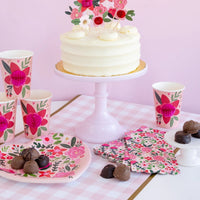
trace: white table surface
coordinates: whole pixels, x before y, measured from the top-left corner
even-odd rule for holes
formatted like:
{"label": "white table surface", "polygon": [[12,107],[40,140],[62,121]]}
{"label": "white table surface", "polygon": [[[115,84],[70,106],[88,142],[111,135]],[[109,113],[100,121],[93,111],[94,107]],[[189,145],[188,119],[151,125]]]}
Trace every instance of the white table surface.
{"label": "white table surface", "polygon": [[[149,199],[156,200],[195,200],[200,199],[199,191],[200,189],[200,166],[196,167],[184,167],[180,166],[181,171],[180,175],[171,176],[173,175],[156,175],[146,186],[138,195],[135,199],[138,200],[145,200]],[[23,129],[23,124],[19,123],[22,119],[22,118],[20,110],[20,106],[18,106],[17,113],[17,120],[16,133],[21,132]],[[52,104],[51,113],[55,111],[68,102],[66,101],[53,101]]]}

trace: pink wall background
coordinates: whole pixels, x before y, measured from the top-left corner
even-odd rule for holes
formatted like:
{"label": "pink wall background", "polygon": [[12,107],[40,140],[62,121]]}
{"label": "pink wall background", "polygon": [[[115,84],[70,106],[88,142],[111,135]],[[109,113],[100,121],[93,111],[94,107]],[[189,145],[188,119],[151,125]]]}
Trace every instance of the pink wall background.
{"label": "pink wall background", "polygon": [[[199,23],[200,15],[199,8],[200,4],[198,0],[185,1],[181,0],[172,1],[166,0],[129,0],[129,7],[135,9],[136,13],[135,21],[131,24],[137,26],[142,36],[141,40],[142,46],[142,59],[148,64],[149,70],[147,74],[139,79],[131,80],[109,84],[109,98],[142,104],[154,105],[151,84],[158,81],[174,81],[182,83],[186,85],[186,89],[184,95],[183,110],[200,114],[200,61],[200,28]],[[11,49],[25,49],[34,51],[33,69],[32,88],[37,88],[48,89],[52,91],[54,96],[54,100],[64,100],[69,99],[78,94],[83,94],[92,95],[94,87],[93,83],[84,83],[66,80],[57,76],[54,72],[55,63],[59,61],[60,57],[60,44],[59,35],[71,29],[70,21],[68,16],[63,13],[68,6],[70,0],[36,0],[32,1],[22,0],[11,0],[7,1],[1,0],[0,25],[0,51]],[[3,90],[2,83],[0,79],[0,90]]]}

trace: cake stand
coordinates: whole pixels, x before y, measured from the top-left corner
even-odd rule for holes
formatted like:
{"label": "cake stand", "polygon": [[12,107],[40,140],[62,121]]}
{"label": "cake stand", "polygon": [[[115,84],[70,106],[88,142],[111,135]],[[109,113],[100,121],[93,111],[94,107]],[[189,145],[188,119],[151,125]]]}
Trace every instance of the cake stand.
{"label": "cake stand", "polygon": [[79,124],[75,129],[75,135],[79,138],[86,142],[95,143],[103,143],[118,139],[122,137],[126,129],[120,125],[117,120],[108,113],[107,108],[107,95],[108,97],[107,88],[107,83],[109,82],[126,80],[136,78],[141,76],[145,74],[147,70],[146,64],[142,61],[140,62],[140,66],[134,71],[127,74],[115,76],[105,77],[98,77],[82,76],[70,73],[64,70],[63,66],[61,61],[56,65],[55,72],[59,75],[67,79],[82,81],[91,82],[95,83],[95,108],[93,114],[84,121]]}
{"label": "cake stand", "polygon": [[191,137],[191,142],[188,144],[182,144],[175,142],[175,135],[178,130],[173,130],[168,132],[167,132],[165,136],[165,140],[171,145],[175,147],[181,148],[180,149],[180,153],[177,157],[178,164],[184,166],[191,167],[200,165],[200,139]]}

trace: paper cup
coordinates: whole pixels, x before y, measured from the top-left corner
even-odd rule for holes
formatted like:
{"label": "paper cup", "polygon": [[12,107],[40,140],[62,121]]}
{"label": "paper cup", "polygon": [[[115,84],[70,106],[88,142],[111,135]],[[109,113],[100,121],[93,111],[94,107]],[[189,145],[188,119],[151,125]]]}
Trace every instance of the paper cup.
{"label": "paper cup", "polygon": [[52,95],[51,92],[43,90],[32,90],[31,93],[30,97],[26,99],[21,99],[21,108],[23,117],[24,127],[25,137],[32,139],[38,137],[42,135],[47,135],[49,132],[50,108],[51,110],[51,99]]}
{"label": "paper cup", "polygon": [[10,50],[8,51],[0,52],[0,66],[4,83],[5,91],[8,98],[14,98],[12,97],[19,98],[28,98],[30,95],[31,82],[32,64],[32,60],[33,52],[24,50]]}
{"label": "paper cup", "polygon": [[5,93],[1,92],[0,93],[0,143],[2,143],[7,142],[13,139],[15,135],[15,130],[16,112],[17,100],[13,99],[9,99],[7,98]]}
{"label": "paper cup", "polygon": [[183,92],[185,88],[185,86],[181,84],[172,82],[157,82],[159,83],[155,83],[151,86],[153,87],[154,99],[155,107],[156,119],[156,123],[159,127],[168,129],[177,127],[178,124],[180,120],[179,121],[180,116],[182,100]]}

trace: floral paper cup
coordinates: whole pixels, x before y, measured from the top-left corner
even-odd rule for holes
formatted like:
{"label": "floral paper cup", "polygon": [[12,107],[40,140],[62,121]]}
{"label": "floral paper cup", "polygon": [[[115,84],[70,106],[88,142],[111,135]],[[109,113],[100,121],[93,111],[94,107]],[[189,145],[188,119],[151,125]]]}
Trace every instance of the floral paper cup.
{"label": "floral paper cup", "polygon": [[5,93],[0,92],[0,143],[8,142],[9,141],[13,139],[15,135],[15,128],[16,112],[17,100],[13,99],[12,100],[7,98]]}
{"label": "floral paper cup", "polygon": [[30,139],[32,139],[43,135],[47,135],[49,132],[49,121],[50,117],[51,99],[52,95],[51,92],[43,90],[32,90],[31,93],[30,97],[26,99],[21,99],[21,107],[23,118],[24,124],[24,128],[25,136]]}
{"label": "floral paper cup", "polygon": [[155,106],[156,118],[156,122],[159,127],[168,129],[177,127],[177,126],[179,122],[181,108],[183,91],[184,91],[185,87],[184,85],[178,83],[168,82],[159,82],[152,85],[153,89]]}
{"label": "floral paper cup", "polygon": [[11,98],[16,97],[21,99],[22,98],[28,98],[30,95],[31,80],[32,64],[32,60],[33,52],[24,50],[10,50],[8,51],[0,52],[0,66],[4,83],[5,91],[8,98]]}

